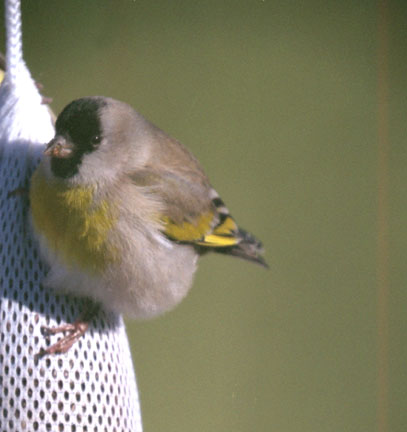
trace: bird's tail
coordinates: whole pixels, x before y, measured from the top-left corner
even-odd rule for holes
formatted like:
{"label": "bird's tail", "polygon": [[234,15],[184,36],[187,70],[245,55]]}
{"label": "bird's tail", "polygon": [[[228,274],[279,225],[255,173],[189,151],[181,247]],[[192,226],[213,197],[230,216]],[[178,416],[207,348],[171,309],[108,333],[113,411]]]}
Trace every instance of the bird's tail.
{"label": "bird's tail", "polygon": [[237,237],[239,238],[239,242],[233,246],[223,247],[212,249],[216,252],[230,255],[242,258],[256,263],[263,266],[263,267],[268,268],[268,265],[263,257],[264,251],[262,243],[251,234],[243,229],[239,228],[238,230]]}

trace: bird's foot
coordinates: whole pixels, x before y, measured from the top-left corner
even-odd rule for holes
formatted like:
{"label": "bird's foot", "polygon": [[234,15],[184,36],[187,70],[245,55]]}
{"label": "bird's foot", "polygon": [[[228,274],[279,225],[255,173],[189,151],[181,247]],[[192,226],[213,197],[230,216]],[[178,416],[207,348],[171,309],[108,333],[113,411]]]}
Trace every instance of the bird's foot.
{"label": "bird's foot", "polygon": [[28,197],[28,189],[25,187],[17,187],[17,188],[13,190],[8,192],[7,197],[8,198],[15,197],[19,196]]}
{"label": "bird's foot", "polygon": [[56,327],[41,327],[41,332],[45,338],[47,337],[61,333],[65,335],[61,338],[54,344],[46,348],[42,348],[36,356],[38,359],[46,355],[63,354],[67,352],[85,333],[89,326],[89,322],[80,320],[76,320],[73,324],[66,324]]}
{"label": "bird's foot", "polygon": [[50,105],[53,101],[54,100],[50,97],[42,96],[41,104],[46,105]]}

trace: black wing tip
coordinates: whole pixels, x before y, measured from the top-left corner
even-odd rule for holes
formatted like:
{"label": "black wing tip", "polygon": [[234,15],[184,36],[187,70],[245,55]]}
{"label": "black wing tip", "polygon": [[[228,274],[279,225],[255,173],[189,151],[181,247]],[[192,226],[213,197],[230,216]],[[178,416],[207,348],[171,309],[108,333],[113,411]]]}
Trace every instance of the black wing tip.
{"label": "black wing tip", "polygon": [[253,262],[259,265],[268,270],[270,267],[269,265],[262,256],[259,256],[252,261]]}
{"label": "black wing tip", "polygon": [[265,260],[263,256],[264,251],[262,243],[258,240],[255,236],[243,229],[239,228],[238,237],[240,238],[240,242],[233,246],[229,246],[227,247],[212,249],[216,252],[238,257],[254,263],[259,265],[267,269],[270,268],[268,264]]}
{"label": "black wing tip", "polygon": [[269,267],[263,256],[264,250],[262,242],[257,239],[254,235],[247,231],[239,227],[239,234],[243,240],[236,246],[236,250],[239,249],[242,251],[241,257],[258,264],[268,269]]}
{"label": "black wing tip", "polygon": [[216,250],[219,252],[234,256],[254,263],[263,267],[264,268],[269,269],[269,265],[261,254],[264,251],[254,249],[252,246],[248,248],[245,248],[243,244],[239,244],[239,245],[223,249],[224,250]]}

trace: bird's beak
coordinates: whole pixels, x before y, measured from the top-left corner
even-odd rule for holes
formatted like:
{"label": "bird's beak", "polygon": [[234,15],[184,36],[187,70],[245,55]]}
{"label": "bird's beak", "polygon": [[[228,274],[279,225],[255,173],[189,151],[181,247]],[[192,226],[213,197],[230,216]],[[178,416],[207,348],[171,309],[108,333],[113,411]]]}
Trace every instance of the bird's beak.
{"label": "bird's beak", "polygon": [[64,138],[57,135],[48,143],[46,148],[44,154],[48,156],[61,159],[65,159],[71,157],[73,150],[73,145]]}

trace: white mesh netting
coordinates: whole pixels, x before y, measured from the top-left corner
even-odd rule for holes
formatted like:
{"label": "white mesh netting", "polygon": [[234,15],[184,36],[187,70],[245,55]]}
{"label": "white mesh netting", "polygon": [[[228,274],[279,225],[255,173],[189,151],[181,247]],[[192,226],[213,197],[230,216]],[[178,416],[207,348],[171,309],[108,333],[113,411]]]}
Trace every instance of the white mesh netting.
{"label": "white mesh netting", "polygon": [[[142,430],[137,389],[125,328],[121,317],[102,312],[93,320],[85,336],[66,354],[36,358],[35,354],[57,340],[61,336],[42,337],[41,326],[54,326],[66,322],[71,323],[81,314],[83,301],[54,294],[41,286],[41,281],[47,269],[39,259],[35,243],[32,238],[27,219],[28,203],[26,194],[7,196],[9,192],[23,186],[27,187],[30,175],[38,160],[42,144],[51,138],[53,133],[49,114],[23,62],[13,64],[13,73],[6,77],[0,88],[0,432],[45,431],[59,431],[138,432]],[[15,6],[19,2],[8,0],[5,7]]]}

